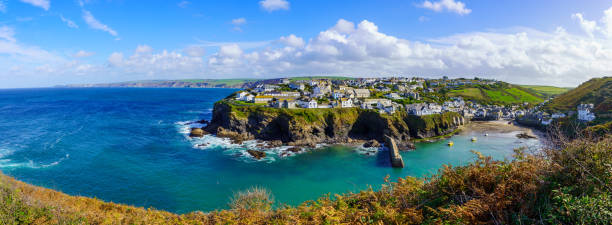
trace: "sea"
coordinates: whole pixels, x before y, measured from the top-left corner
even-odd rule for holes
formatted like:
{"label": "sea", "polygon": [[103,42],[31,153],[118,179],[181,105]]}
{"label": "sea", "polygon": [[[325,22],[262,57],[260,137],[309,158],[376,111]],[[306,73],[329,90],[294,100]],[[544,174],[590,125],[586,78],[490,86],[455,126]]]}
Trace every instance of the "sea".
{"label": "sea", "polygon": [[[277,204],[297,205],[308,200],[313,200],[328,194],[355,192],[371,187],[377,189],[388,174],[392,180],[408,176],[424,177],[433,175],[445,164],[457,166],[473,162],[477,157],[472,150],[499,160],[511,160],[514,153],[513,149],[521,147],[536,148],[540,145],[538,140],[517,139],[516,133],[495,133],[463,132],[447,140],[430,143],[416,143],[416,150],[401,152],[406,168],[391,168],[386,150],[340,146],[323,146],[300,153],[284,155],[287,146],[266,150],[268,157],[257,161],[246,153],[246,149],[257,148],[253,141],[237,145],[223,139],[208,135],[202,138],[190,138],[188,134],[195,121],[211,118],[214,103],[238,89],[146,88],[41,88],[37,89],[0,89],[0,170],[5,174],[28,183],[53,189],[72,195],[95,197],[102,200],[181,213],[226,209],[233,193],[253,187],[262,187],[270,190]],[[455,142],[451,148],[446,144],[449,140]],[[478,137],[476,142],[469,141],[473,137]]]}

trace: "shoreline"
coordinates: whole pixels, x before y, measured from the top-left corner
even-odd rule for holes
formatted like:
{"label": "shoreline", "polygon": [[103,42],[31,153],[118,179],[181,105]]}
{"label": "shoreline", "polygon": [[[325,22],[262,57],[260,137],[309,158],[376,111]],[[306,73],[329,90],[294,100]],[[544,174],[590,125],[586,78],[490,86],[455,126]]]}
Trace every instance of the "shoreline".
{"label": "shoreline", "polygon": [[520,131],[532,136],[539,138],[537,139],[545,137],[544,133],[536,129],[529,127],[519,125],[514,122],[516,121],[500,120],[493,121],[472,121],[464,126],[464,132],[480,132],[503,133],[508,133]]}
{"label": "shoreline", "polygon": [[[366,155],[370,155],[374,152],[380,151],[386,149],[386,143],[377,143],[373,146],[365,145],[373,140],[354,139],[350,138],[342,142],[331,142],[318,143],[314,146],[298,145],[283,145],[277,141],[268,141],[257,139],[236,141],[231,138],[208,133],[203,136],[210,136],[217,138],[223,139],[234,145],[239,145],[245,148],[244,152],[260,152],[272,153],[281,158],[291,157],[306,152],[319,150],[331,146],[343,146],[358,149],[368,149]],[[544,134],[532,128],[518,125],[514,121],[502,120],[494,121],[472,121],[458,127],[454,130],[445,135],[419,139],[411,139],[412,148],[404,148],[399,151],[412,151],[416,150],[415,143],[433,143],[446,140],[456,135],[467,135],[472,132],[487,133],[500,133],[502,134],[516,132],[521,132],[539,139],[544,138]],[[266,161],[254,155],[244,153],[247,157],[257,161]],[[208,144],[197,144],[192,147],[202,149],[207,148]],[[190,125],[190,123],[195,123],[199,125],[205,125],[197,121],[187,123],[184,125]],[[251,142],[256,144],[247,144],[244,142]],[[198,137],[189,137],[192,138],[200,138]],[[513,122],[510,124],[507,122]]]}

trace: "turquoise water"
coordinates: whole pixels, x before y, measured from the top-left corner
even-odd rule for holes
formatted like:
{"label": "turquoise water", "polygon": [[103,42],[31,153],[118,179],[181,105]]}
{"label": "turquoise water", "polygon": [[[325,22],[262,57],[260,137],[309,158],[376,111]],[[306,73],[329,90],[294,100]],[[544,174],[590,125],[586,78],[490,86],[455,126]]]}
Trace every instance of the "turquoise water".
{"label": "turquoise water", "polygon": [[[182,213],[197,210],[207,211],[226,207],[229,197],[233,192],[253,186],[262,186],[271,190],[278,202],[293,204],[316,198],[326,193],[338,193],[357,190],[382,183],[387,174],[394,178],[406,176],[423,176],[433,174],[444,164],[462,165],[474,160],[473,149],[498,159],[510,158],[515,147],[539,145],[537,140],[518,140],[513,133],[493,133],[486,137],[479,133],[466,133],[452,137],[453,147],[446,146],[446,141],[431,143],[418,143],[415,151],[401,153],[406,164],[406,169],[390,169],[386,151],[367,155],[368,150],[332,146],[289,157],[277,157],[278,150],[269,151],[269,157],[263,161],[254,161],[244,154],[245,146],[232,146],[222,140],[211,137],[191,139],[186,136],[187,121],[210,118],[214,102],[235,91],[231,89],[20,89],[16,90],[0,90],[0,168],[4,173],[26,182],[62,191],[69,194],[95,197],[108,201],[161,209]],[[210,143],[205,149],[194,146],[202,143]],[[473,136],[478,136],[478,141],[474,143],[469,140]]]}

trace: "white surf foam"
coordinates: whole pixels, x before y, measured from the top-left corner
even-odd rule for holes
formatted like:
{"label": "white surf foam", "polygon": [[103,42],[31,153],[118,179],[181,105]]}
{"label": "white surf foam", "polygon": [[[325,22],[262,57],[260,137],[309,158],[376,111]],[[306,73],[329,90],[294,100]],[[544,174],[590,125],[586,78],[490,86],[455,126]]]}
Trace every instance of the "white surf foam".
{"label": "white surf foam", "polygon": [[32,160],[28,160],[27,162],[15,162],[11,159],[0,159],[0,168],[27,168],[38,169],[52,167],[58,165],[69,158],[69,154],[67,154],[63,157],[56,161],[50,163],[44,164],[40,163],[36,163]]}
{"label": "white surf foam", "polygon": [[[190,132],[192,127],[202,127],[205,125],[194,121],[180,121],[176,123],[178,132],[182,134],[192,144],[193,148],[204,150],[220,150],[225,154],[233,157],[238,160],[245,162],[264,162],[271,163],[279,159],[287,157],[291,157],[307,151],[306,149],[296,153],[287,150],[294,146],[283,146],[271,148],[267,147],[265,143],[253,140],[245,141],[240,144],[233,143],[229,138],[222,138],[211,135],[205,135],[202,137],[189,137]],[[266,153],[266,157],[259,160],[257,160],[247,152],[248,149],[262,151]],[[316,148],[324,147],[326,145],[318,144]]]}

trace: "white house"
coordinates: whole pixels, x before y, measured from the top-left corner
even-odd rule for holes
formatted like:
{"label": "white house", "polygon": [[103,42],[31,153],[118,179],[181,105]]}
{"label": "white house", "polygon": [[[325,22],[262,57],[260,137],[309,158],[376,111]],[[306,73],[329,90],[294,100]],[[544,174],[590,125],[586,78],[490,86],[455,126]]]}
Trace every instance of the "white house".
{"label": "white house", "polygon": [[313,90],[313,97],[317,97],[322,96],[330,92],[331,90],[332,89],[328,86],[322,86],[324,87],[319,86],[316,86]]}
{"label": "white house", "polygon": [[563,113],[553,113],[551,116],[552,119],[563,118],[567,116]]}
{"label": "white house", "polygon": [[591,112],[591,108],[592,110],[594,106],[593,104],[581,104],[577,106],[578,114],[578,119],[582,121],[591,121],[595,119],[595,117],[594,113]]}
{"label": "white house", "polygon": [[295,90],[303,90],[305,89],[305,85],[302,83],[292,83],[288,86],[291,88]]}
{"label": "white house", "polygon": [[367,89],[354,89],[353,92],[354,92],[354,96],[357,98],[366,98],[370,97],[370,91]]}
{"label": "white house", "polygon": [[339,99],[344,97],[344,94],[340,92],[333,92],[332,94],[332,98],[335,99]]}
{"label": "white house", "polygon": [[256,96],[253,98],[253,102],[256,103],[267,103],[273,100],[273,96]]}
{"label": "white house", "polygon": [[385,95],[385,97],[393,99],[401,99],[401,97],[396,93],[389,93]]}
{"label": "white house", "polygon": [[247,93],[249,92],[244,91],[237,93],[237,94],[235,98],[237,100],[241,100],[250,93]]}
{"label": "white house", "polygon": [[247,94],[247,95],[240,99],[241,100],[246,102],[250,102],[253,101],[254,97],[255,96],[251,94]]}
{"label": "white house", "polygon": [[351,99],[346,98],[342,98],[341,101],[341,106],[342,108],[346,108],[353,107],[353,103]]}
{"label": "white house", "polygon": [[306,104],[306,108],[318,108],[318,104],[316,100],[311,100],[305,103],[308,103]]}

